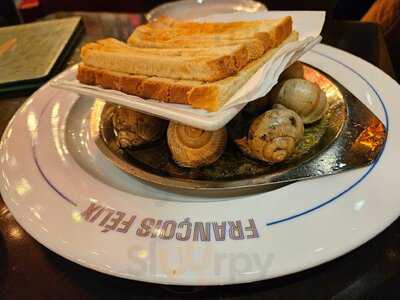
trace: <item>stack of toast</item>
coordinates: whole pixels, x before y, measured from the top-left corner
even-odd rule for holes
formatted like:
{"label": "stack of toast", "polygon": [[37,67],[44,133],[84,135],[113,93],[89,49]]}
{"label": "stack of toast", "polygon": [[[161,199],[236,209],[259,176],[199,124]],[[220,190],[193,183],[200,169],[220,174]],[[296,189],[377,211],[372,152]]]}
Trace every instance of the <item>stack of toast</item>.
{"label": "stack of toast", "polygon": [[218,111],[250,78],[283,44],[297,40],[298,34],[292,30],[292,18],[286,17],[275,20],[263,20],[223,23],[201,23],[178,21],[165,16],[153,22],[137,27],[126,43],[110,38],[87,44],[80,49],[82,62],[79,67],[77,78],[82,83],[120,91],[143,98],[149,98],[165,102],[185,104],[211,111]]}

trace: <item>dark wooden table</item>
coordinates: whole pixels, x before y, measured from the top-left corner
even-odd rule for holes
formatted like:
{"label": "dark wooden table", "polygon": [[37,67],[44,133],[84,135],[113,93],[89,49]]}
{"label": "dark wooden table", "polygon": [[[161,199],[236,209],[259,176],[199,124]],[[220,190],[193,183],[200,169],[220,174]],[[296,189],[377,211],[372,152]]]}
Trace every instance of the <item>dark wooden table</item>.
{"label": "dark wooden table", "polygon": [[[226,299],[390,299],[400,299],[400,220],[396,221],[383,232],[373,239],[352,252],[333,261],[300,273],[275,279],[248,284],[217,287],[183,287],[165,286],[125,280],[98,273],[75,264],[53,253],[32,239],[17,223],[0,197],[0,299],[154,299],[162,297],[173,299],[178,298],[195,299],[199,298]],[[324,42],[355,54],[377,66],[393,77],[393,71],[380,28],[376,25],[356,22],[333,22],[326,25],[323,31]],[[107,36],[112,36],[122,39],[126,39],[134,27],[144,21],[142,15],[84,13],[86,32],[80,43]],[[3,95],[0,99],[0,134],[2,133],[11,117],[28,96]],[[66,65],[71,65],[79,60],[78,47]],[[63,17],[67,13],[58,13],[47,18]]]}

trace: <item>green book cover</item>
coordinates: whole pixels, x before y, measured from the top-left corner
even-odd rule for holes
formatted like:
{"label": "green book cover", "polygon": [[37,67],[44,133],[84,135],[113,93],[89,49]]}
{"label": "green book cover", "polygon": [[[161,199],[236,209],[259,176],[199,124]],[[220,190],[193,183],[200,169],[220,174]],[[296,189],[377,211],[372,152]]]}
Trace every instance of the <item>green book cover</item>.
{"label": "green book cover", "polygon": [[0,89],[14,90],[23,89],[24,85],[30,87],[40,84],[43,80],[47,79],[55,65],[60,62],[60,60],[65,53],[65,49],[70,43],[76,33],[81,20],[80,16],[71,18],[59,19],[5,27],[0,28]]}

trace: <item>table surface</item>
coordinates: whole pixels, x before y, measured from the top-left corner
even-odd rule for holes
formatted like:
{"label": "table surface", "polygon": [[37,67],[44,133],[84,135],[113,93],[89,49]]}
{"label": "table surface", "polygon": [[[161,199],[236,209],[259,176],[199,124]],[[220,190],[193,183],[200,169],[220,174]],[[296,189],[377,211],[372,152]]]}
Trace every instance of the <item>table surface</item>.
{"label": "table surface", "polygon": [[[400,269],[400,218],[379,235],[353,251],[328,263],[299,273],[275,279],[248,284],[214,287],[188,287],[166,286],[126,280],[95,272],[80,266],[53,253],[31,238],[17,223],[0,197],[0,299],[76,299],[121,298],[154,299],[159,297],[196,299],[205,297],[215,299],[239,299],[243,298],[264,299],[399,299]],[[345,50],[359,56],[377,66],[390,75],[394,76],[392,67],[380,28],[374,24],[355,22],[331,22],[325,25],[323,32],[323,42]],[[57,18],[73,14],[83,15],[86,32],[79,43],[82,43],[103,37],[110,36],[126,40],[133,28],[144,21],[143,15],[96,13],[69,13],[50,14],[47,18]],[[0,96],[0,136],[15,112],[29,95],[8,95]],[[65,66],[76,63],[79,59],[79,47],[78,46]]]}

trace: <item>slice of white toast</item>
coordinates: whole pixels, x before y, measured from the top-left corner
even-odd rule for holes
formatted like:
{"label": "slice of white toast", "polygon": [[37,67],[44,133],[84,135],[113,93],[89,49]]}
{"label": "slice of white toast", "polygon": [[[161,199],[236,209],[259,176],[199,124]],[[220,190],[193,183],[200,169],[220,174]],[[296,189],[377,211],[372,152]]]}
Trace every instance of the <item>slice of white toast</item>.
{"label": "slice of white toast", "polygon": [[216,81],[227,77],[236,73],[251,61],[261,56],[264,52],[262,45],[244,43],[219,47],[205,48],[171,48],[167,49],[131,47],[115,39],[106,39],[87,44],[81,48],[81,58],[84,65],[120,72],[139,75],[162,77],[176,79],[182,79],[206,81]]}
{"label": "slice of white toast", "polygon": [[165,17],[153,22],[144,25],[138,26],[128,39],[128,44],[132,46],[153,48],[198,47],[201,45],[208,47],[217,47],[235,42],[248,41],[251,39],[256,39],[262,42],[264,47],[265,51],[278,45],[289,35],[292,30],[292,18],[289,16],[275,20],[265,20],[247,21],[223,23],[201,23],[177,21],[173,19]]}
{"label": "slice of white toast", "polygon": [[250,78],[259,68],[263,65],[285,44],[297,40],[299,35],[293,31],[280,45],[264,53],[261,57],[249,63],[235,75],[213,82],[207,82],[195,80],[181,80],[151,76],[135,75],[123,72],[118,72],[103,68],[89,66],[84,63],[79,66],[77,78],[82,83],[92,85],[98,85],[107,88],[117,90],[144,98],[149,98],[165,102],[185,104],[191,105],[192,107],[205,109],[209,111],[216,111],[224,105]]}

